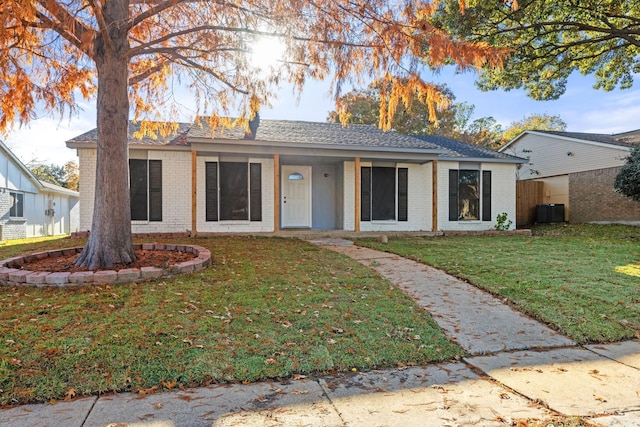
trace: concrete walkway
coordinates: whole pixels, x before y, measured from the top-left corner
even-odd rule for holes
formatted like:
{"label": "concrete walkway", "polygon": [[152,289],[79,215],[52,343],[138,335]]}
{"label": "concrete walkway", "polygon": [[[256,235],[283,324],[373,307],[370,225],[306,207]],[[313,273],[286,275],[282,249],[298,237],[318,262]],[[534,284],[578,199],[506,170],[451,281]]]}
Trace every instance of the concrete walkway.
{"label": "concrete walkway", "polygon": [[617,426],[640,426],[640,341],[581,347],[561,335],[515,311],[485,292],[430,267],[394,255],[353,246],[344,240],[314,242],[351,257],[374,269],[414,297],[429,312],[447,334],[470,354],[459,362],[410,368],[347,374],[331,377],[239,385],[213,386],[189,390],[154,394],[143,397],[129,393],[81,399],[49,405],[26,405],[0,411],[0,426],[164,426],[471,426],[506,426],[519,419],[545,419],[559,414],[588,417],[594,425]]}

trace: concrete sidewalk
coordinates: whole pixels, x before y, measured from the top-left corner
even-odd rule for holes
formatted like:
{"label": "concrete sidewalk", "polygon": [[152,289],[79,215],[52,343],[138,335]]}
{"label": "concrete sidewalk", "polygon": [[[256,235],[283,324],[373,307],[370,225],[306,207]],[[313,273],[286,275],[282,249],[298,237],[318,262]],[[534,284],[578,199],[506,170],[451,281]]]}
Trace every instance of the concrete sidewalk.
{"label": "concrete sidewalk", "polygon": [[247,385],[236,384],[154,394],[142,397],[131,393],[86,398],[49,405],[26,405],[0,411],[0,426],[274,426],[504,426],[520,419],[542,420],[559,414],[584,416],[596,425],[617,426],[640,426],[640,341],[632,341],[607,345],[577,346],[570,340],[510,308],[487,293],[434,269],[394,255],[353,246],[344,241],[322,241],[317,243],[349,256],[374,269],[400,287],[430,312],[448,336],[464,348],[469,355],[459,362],[320,378],[304,378],[283,382],[265,382]]}

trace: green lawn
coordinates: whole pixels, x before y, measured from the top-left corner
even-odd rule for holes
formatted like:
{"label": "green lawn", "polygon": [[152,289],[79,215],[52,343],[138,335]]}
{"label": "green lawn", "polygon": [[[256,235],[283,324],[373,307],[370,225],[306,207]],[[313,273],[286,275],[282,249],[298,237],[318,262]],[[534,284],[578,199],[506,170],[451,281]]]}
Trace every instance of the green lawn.
{"label": "green lawn", "polygon": [[[146,283],[60,289],[25,287],[0,287],[0,405],[41,401],[115,391],[140,391],[223,382],[251,381],[356,369],[363,370],[451,360],[463,353],[440,332],[430,317],[398,289],[369,269],[338,254],[292,239],[235,237],[183,239],[211,249],[213,266],[197,273]],[[53,248],[83,246],[84,240],[56,239],[46,241],[0,245],[0,259]]]}
{"label": "green lawn", "polygon": [[359,244],[396,253],[442,269],[475,285],[510,301],[516,308],[546,323],[580,343],[618,341],[640,336],[640,227],[605,225],[553,225],[534,228],[532,237],[512,235],[486,236],[458,236],[423,238],[390,238],[387,246],[370,239],[357,240]]}

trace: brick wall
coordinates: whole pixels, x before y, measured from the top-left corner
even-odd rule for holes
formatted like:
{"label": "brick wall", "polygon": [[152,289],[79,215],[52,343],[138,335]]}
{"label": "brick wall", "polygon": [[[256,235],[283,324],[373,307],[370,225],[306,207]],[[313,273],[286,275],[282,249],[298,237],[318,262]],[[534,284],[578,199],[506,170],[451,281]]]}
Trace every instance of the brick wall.
{"label": "brick wall", "polygon": [[516,165],[508,163],[481,163],[481,171],[492,171],[491,186],[491,221],[449,221],[449,169],[465,169],[465,163],[439,161],[437,170],[438,176],[438,230],[447,231],[453,230],[474,231],[493,230],[496,224],[497,214],[507,213],[507,219],[512,221],[511,228],[515,228],[516,210]]}
{"label": "brick wall", "polygon": [[571,208],[569,221],[575,223],[600,222],[640,223],[640,202],[628,199],[613,190],[613,182],[621,167],[607,168],[569,174],[569,203]]}
{"label": "brick wall", "polygon": [[[432,215],[431,211],[432,207],[431,183],[432,179],[432,164],[428,163],[423,165],[396,163],[397,168],[408,168],[408,221],[361,221],[361,231],[367,232],[372,231],[430,231]],[[345,198],[349,197],[355,199],[355,182],[346,187]],[[372,166],[372,162],[362,162],[360,166]],[[349,214],[352,218],[354,217],[353,210]],[[349,167],[353,169],[353,162]],[[355,210],[355,201],[352,205]]]}
{"label": "brick wall", "polygon": [[20,219],[10,219],[9,211],[10,209],[11,203],[9,191],[5,189],[0,195],[0,240],[7,240],[22,239],[27,237],[26,232],[26,220]]}
{"label": "brick wall", "polygon": [[78,149],[79,165],[79,174],[81,178],[79,192],[80,196],[79,205],[79,226],[77,231],[86,231],[90,230],[92,223],[93,211],[93,207],[95,195],[96,168],[97,158],[97,151],[93,149]]}

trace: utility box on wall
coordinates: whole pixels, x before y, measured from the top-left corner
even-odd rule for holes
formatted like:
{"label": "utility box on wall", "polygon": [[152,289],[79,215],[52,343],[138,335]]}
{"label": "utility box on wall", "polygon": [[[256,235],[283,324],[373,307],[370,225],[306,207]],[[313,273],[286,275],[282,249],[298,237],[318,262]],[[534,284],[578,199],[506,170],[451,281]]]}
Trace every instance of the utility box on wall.
{"label": "utility box on wall", "polygon": [[565,216],[564,212],[565,206],[564,204],[542,204],[536,206],[537,222],[539,223],[543,223],[564,222],[564,218]]}

